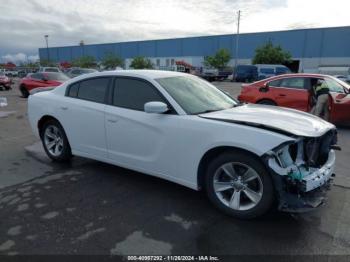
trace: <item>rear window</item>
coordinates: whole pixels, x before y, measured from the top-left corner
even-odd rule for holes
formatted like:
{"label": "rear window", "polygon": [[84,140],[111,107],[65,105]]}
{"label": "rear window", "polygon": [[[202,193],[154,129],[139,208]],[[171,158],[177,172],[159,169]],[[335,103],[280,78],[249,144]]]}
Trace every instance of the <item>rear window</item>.
{"label": "rear window", "polygon": [[92,73],[97,71],[93,69],[81,69],[80,72],[83,73],[87,74],[88,73]]}
{"label": "rear window", "polygon": [[280,78],[279,80],[276,80],[269,82],[269,86],[274,87],[279,87],[281,82]]}
{"label": "rear window", "polygon": [[62,73],[44,73],[44,75],[48,80],[52,80],[61,81],[63,82],[68,80],[71,79]]}
{"label": "rear window", "polygon": [[46,67],[45,72],[59,72],[59,69],[55,68],[47,68]]}
{"label": "rear window", "polygon": [[81,81],[80,84],[77,97],[81,99],[87,100],[99,103],[103,103],[104,101],[110,78],[94,78],[96,79],[92,79]]}

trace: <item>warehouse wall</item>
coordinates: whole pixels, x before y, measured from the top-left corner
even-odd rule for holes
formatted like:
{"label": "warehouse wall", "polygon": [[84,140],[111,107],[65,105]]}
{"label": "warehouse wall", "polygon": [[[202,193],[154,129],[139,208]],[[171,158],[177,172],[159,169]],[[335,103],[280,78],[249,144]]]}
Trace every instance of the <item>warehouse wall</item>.
{"label": "warehouse wall", "polygon": [[[77,46],[59,47],[49,48],[50,60],[57,62],[66,61],[70,61],[83,55],[89,55],[94,56],[97,60],[101,60],[106,53],[111,52],[115,53],[125,59],[137,56],[143,56],[153,58],[157,57],[162,58],[181,57],[201,61],[205,56],[214,54],[219,48],[226,48],[233,54],[235,49],[236,35],[219,35],[215,36],[194,37],[174,39],[142,41],[104,44]],[[350,49],[347,44],[350,43],[350,27],[337,27],[330,28],[294,30],[274,32],[250,33],[240,35],[238,58],[243,61],[250,61],[254,54],[256,48],[270,40],[275,44],[279,44],[285,49],[291,52],[294,59],[304,59],[304,65],[319,65],[323,58],[328,63],[332,63],[340,59],[342,63],[350,64]],[[47,48],[39,48],[39,55],[41,59],[47,59]]]}

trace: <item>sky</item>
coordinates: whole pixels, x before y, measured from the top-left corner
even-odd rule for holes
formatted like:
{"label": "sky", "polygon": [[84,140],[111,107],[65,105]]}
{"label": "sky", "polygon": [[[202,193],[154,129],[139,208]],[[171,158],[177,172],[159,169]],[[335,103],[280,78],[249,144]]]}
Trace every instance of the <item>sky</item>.
{"label": "sky", "polygon": [[343,26],[350,26],[350,0],[203,0],[0,0],[0,62],[12,61],[18,63],[22,61],[33,61],[38,59],[38,48],[46,46],[44,35],[49,35],[49,46],[57,46],[78,45],[81,40],[86,44],[104,43],[185,37],[189,36],[212,35],[236,33],[237,11],[242,10],[241,32],[256,32],[308,28]]}

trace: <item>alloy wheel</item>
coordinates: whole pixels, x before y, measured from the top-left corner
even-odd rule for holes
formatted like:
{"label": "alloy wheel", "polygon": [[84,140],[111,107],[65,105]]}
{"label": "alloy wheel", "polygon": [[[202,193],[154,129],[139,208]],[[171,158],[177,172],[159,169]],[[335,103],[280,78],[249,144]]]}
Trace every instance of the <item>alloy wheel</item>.
{"label": "alloy wheel", "polygon": [[44,141],[46,149],[50,152],[49,153],[56,157],[61,155],[63,150],[63,135],[59,128],[53,125],[49,125],[45,130],[44,135]]}
{"label": "alloy wheel", "polygon": [[213,185],[214,191],[217,197],[223,204],[232,209],[242,211],[251,209],[255,207],[260,201],[262,197],[263,193],[263,184],[261,179],[257,172],[252,168],[245,164],[237,162],[230,162],[222,165],[217,169],[213,177]]}

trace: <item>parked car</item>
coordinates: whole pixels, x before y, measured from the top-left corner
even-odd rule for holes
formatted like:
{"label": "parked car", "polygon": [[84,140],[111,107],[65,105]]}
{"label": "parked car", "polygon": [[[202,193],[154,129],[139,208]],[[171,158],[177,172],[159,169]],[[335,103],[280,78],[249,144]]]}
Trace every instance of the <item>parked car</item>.
{"label": "parked car", "polygon": [[40,73],[49,72],[63,73],[62,72],[58,67],[40,67],[39,70]]}
{"label": "parked car", "polygon": [[47,72],[49,73],[37,73],[29,74],[24,78],[22,78],[19,84],[19,88],[21,93],[23,97],[27,98],[29,95],[31,90],[40,87],[47,87],[58,86],[70,79],[67,76],[62,73],[53,73]]}
{"label": "parked car", "polygon": [[312,88],[315,86],[318,79],[324,80],[330,90],[330,121],[335,124],[350,125],[350,97],[349,92],[350,86],[346,83],[332,76],[316,74],[287,74],[285,75],[273,77],[256,82],[249,85],[243,85],[241,92],[238,98],[241,102],[245,102],[286,107],[308,112],[311,110],[311,104]]}
{"label": "parked car", "polygon": [[255,66],[257,67],[258,75],[258,79],[260,80],[274,76],[284,74],[291,73],[290,69],[287,67],[283,65],[279,65],[263,64],[256,64]]}
{"label": "parked car", "polygon": [[266,213],[277,199],[279,210],[288,211],[304,211],[321,205],[335,165],[335,156],[336,130],[333,125],[317,117],[293,110],[266,106],[239,103],[209,83],[193,75],[176,72],[149,70],[126,70],[95,73],[81,76],[70,80],[53,90],[35,93],[28,98],[28,117],[34,133],[41,138],[46,153],[53,161],[67,161],[74,155],[85,157],[120,166],[172,181],[196,190],[204,190],[214,205],[227,214],[241,218],[252,218]]}
{"label": "parked car", "polygon": [[0,89],[10,90],[11,89],[12,81],[10,78],[5,75],[5,73],[1,72],[0,73]]}
{"label": "parked car", "polygon": [[256,66],[254,65],[237,65],[237,66],[234,72],[229,79],[229,80],[239,82],[252,82],[258,80],[258,71]]}
{"label": "parked car", "polygon": [[0,69],[0,73],[4,73],[6,76],[11,77],[16,77],[18,76],[18,72],[14,70],[4,69]]}
{"label": "parked car", "polygon": [[77,77],[77,76],[85,74],[98,72],[98,71],[94,69],[84,68],[72,68],[72,69],[66,72],[66,75],[71,78]]}
{"label": "parked car", "polygon": [[232,75],[232,69],[228,68],[219,69],[213,68],[203,68],[199,74],[200,77],[210,82],[217,81],[222,81],[226,79],[229,79],[229,76]]}

